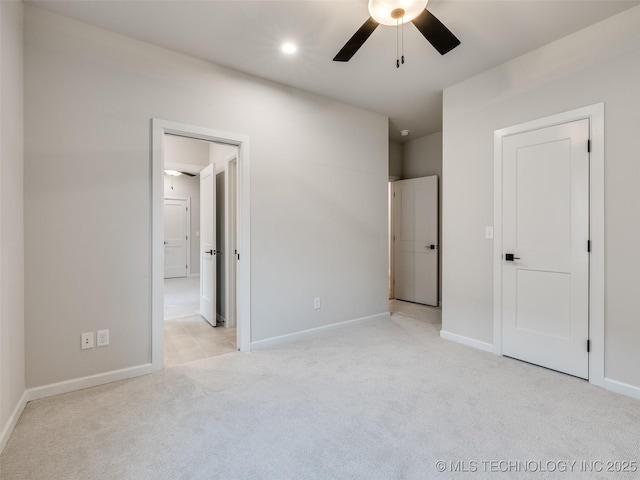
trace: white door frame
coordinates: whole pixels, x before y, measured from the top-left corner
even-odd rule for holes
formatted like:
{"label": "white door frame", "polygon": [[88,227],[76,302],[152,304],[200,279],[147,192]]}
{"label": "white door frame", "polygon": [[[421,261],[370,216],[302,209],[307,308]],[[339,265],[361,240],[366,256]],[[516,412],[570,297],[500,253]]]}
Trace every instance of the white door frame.
{"label": "white door frame", "polygon": [[[236,253],[231,253],[232,246],[236,241],[238,237],[238,223],[233,221],[234,215],[237,221],[237,213],[238,165],[238,154],[235,153],[225,160],[224,182],[225,186],[225,247],[226,251],[223,256],[225,263],[225,302],[226,308],[225,317],[225,327],[230,328],[237,326],[236,303],[237,296],[236,287],[237,283],[236,272],[237,265]],[[231,170],[235,165],[235,177],[231,179]],[[234,196],[236,200],[234,203]]]}
{"label": "white door frame", "polygon": [[186,251],[187,273],[187,277],[191,276],[191,250],[190,246],[191,240],[191,223],[190,219],[191,211],[191,205],[190,198],[186,197],[181,197],[171,195],[173,196],[165,196],[163,200],[181,200],[186,201],[187,215],[186,221],[187,223],[187,236]]}
{"label": "white door frame", "polygon": [[161,370],[164,365],[163,345],[164,339],[163,331],[164,313],[164,281],[163,277],[164,261],[164,187],[163,183],[164,167],[164,134],[170,134],[213,142],[230,144],[238,147],[238,209],[237,213],[239,250],[241,257],[238,263],[237,302],[237,347],[244,352],[250,351],[251,340],[250,265],[250,152],[249,137],[245,135],[225,132],[191,125],[153,118],[151,122],[152,145],[151,156],[151,329],[152,336],[151,359],[154,370]]}
{"label": "white door frame", "polygon": [[399,179],[396,177],[389,177],[388,186],[388,197],[389,195],[388,204],[388,243],[389,241],[388,250],[389,289],[389,295],[390,299],[395,299],[395,275],[394,271],[395,265],[395,226],[394,222],[395,218],[394,216],[395,200],[395,181]]}
{"label": "white door frame", "polygon": [[502,230],[503,226],[502,217],[502,142],[504,137],[583,119],[590,119],[591,152],[590,157],[590,232],[591,248],[589,272],[590,277],[589,296],[589,335],[590,343],[589,366],[589,382],[599,386],[605,386],[604,369],[604,312],[605,301],[604,278],[604,112],[604,102],[494,131],[494,214],[493,287],[493,345],[495,354],[502,355]]}
{"label": "white door frame", "polygon": [[[416,251],[418,243],[425,245],[415,240],[417,235],[414,231],[411,243],[411,252],[414,257],[414,269],[411,289],[413,293],[408,295],[406,284],[400,295],[405,297],[400,300],[415,302],[434,307],[439,306],[439,252],[439,227],[438,218],[440,181],[438,175],[428,175],[426,176],[397,180],[393,182],[392,208],[390,214],[392,218],[392,235],[391,239],[393,250],[392,256],[393,298],[398,298],[395,289],[396,272],[395,267],[401,264],[396,259],[395,251],[401,241],[396,241],[395,237],[401,234],[403,229],[404,215],[403,211],[404,199],[404,192],[403,187],[411,185],[414,192],[414,197],[419,197],[416,192],[420,191],[420,185],[424,186],[426,192],[428,192],[431,180],[435,178],[436,186],[436,205],[435,226],[437,234],[434,240],[436,246],[435,293],[434,303],[426,303],[429,299],[419,298],[418,291],[431,291],[427,288],[423,290],[417,287],[419,269],[415,267],[418,252]],[[412,198],[411,202],[414,210],[414,217],[411,221],[415,230],[418,230],[417,219],[425,215],[415,215],[415,211],[419,211],[419,206],[424,206],[423,210],[428,210],[429,205],[418,204],[416,199]],[[424,254],[428,254],[434,250],[423,250]],[[398,220],[402,224],[399,230],[397,224]],[[397,196],[398,191],[402,192],[399,200]],[[429,267],[426,271],[432,272]]]}

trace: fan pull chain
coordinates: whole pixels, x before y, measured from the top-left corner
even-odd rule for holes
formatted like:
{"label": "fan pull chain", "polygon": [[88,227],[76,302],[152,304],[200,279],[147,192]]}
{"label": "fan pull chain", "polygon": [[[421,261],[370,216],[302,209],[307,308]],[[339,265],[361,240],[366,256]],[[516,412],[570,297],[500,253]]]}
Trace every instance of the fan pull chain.
{"label": "fan pull chain", "polygon": [[400,68],[400,63],[399,59],[400,55],[399,50],[400,49],[399,44],[399,34],[400,36],[399,27],[399,18],[396,18],[396,57],[397,55],[396,62],[396,68]]}
{"label": "fan pull chain", "polygon": [[397,55],[396,62],[396,68],[399,68],[401,64],[405,64],[404,53],[404,16],[396,18],[396,51]]}
{"label": "fan pull chain", "polygon": [[401,63],[403,64],[405,63],[404,56],[404,21],[402,22],[401,31]]}

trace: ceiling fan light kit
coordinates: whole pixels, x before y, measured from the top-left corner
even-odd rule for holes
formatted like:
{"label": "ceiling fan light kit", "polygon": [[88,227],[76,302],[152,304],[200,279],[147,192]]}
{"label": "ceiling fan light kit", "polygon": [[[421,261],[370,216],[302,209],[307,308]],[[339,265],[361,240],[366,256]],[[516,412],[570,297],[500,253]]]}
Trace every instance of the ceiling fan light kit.
{"label": "ceiling fan light kit", "polygon": [[196,174],[184,171],[179,171],[168,169],[164,169],[164,173],[170,176],[175,177],[183,175],[187,176],[192,177],[196,176]]}
{"label": "ceiling fan light kit", "polygon": [[395,26],[399,23],[405,23],[411,21],[419,15],[427,6],[428,0],[369,0],[368,5],[368,9],[371,16],[375,21],[382,25]]}
{"label": "ceiling fan light kit", "polygon": [[[444,55],[459,45],[460,41],[445,25],[425,8],[429,0],[369,0],[368,8],[371,16],[356,32],[332,60],[339,62],[348,62],[362,46],[369,37],[380,24],[402,28],[406,22],[411,21],[421,33],[441,55]],[[395,66],[400,67],[399,54]],[[404,54],[402,54],[402,63],[404,63]]]}

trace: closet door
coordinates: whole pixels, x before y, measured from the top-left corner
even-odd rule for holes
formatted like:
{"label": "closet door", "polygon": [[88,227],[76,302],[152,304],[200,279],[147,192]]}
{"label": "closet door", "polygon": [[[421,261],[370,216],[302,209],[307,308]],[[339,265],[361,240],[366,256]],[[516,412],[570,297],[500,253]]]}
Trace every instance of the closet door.
{"label": "closet door", "polygon": [[169,278],[186,277],[188,269],[188,241],[189,227],[187,199],[176,199],[164,198],[164,223],[165,235],[164,239],[165,257],[164,278]]}

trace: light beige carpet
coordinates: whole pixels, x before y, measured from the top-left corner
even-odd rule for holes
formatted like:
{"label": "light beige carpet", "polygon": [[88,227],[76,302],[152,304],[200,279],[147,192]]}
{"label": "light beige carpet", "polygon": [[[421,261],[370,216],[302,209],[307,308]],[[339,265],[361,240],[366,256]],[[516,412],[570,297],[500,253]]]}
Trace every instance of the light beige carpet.
{"label": "light beige carpet", "polygon": [[639,478],[638,473],[599,473],[597,462],[638,462],[640,458],[640,401],[614,394],[575,378],[442,340],[434,311],[398,304],[392,320],[371,322],[276,349],[249,354],[233,353],[165,370],[157,374],[31,402],[27,406],[0,459],[0,479],[291,479],[572,478]]}

